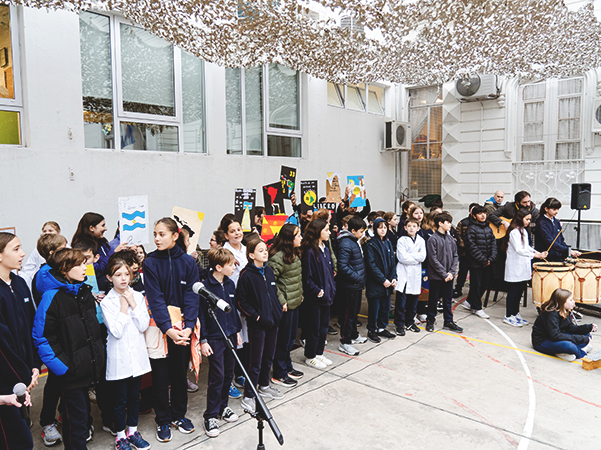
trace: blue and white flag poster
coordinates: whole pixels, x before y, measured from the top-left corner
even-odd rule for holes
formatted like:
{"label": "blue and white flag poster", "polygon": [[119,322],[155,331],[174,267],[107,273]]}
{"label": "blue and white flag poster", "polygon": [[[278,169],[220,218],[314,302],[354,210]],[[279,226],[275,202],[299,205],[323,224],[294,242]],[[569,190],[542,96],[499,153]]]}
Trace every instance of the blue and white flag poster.
{"label": "blue and white flag poster", "polygon": [[139,245],[149,243],[149,232],[148,195],[141,196],[122,197],[118,198],[119,210],[120,241],[129,245]]}

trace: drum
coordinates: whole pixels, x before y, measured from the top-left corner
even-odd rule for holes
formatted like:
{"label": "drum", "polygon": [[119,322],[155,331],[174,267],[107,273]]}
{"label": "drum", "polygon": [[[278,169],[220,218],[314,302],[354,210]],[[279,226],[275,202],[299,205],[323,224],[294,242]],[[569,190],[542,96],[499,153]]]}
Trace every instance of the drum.
{"label": "drum", "polygon": [[558,288],[566,289],[574,293],[574,275],[573,277],[574,266],[570,264],[558,262],[542,262],[540,263],[534,263],[533,268],[532,286],[533,296],[533,303],[538,306],[548,300],[553,292]]}
{"label": "drum", "polygon": [[573,293],[575,302],[580,303],[599,303],[601,295],[600,291],[601,283],[601,261],[584,259],[581,259],[576,262],[574,272],[574,289]]}

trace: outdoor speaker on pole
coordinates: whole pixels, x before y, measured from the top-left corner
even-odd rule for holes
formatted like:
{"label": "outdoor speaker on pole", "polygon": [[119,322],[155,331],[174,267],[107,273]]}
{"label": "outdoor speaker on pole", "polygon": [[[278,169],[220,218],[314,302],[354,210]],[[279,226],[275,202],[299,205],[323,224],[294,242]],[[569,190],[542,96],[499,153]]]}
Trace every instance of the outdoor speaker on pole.
{"label": "outdoor speaker on pole", "polygon": [[571,210],[589,210],[591,203],[591,183],[580,183],[578,184],[572,184],[571,199]]}

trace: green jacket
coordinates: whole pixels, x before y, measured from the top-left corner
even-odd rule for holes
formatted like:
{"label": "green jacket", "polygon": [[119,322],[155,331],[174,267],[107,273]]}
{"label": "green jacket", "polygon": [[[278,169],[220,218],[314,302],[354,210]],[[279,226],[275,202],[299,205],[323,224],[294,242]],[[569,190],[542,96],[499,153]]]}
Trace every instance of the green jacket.
{"label": "green jacket", "polygon": [[283,305],[287,304],[289,310],[295,309],[301,304],[303,297],[302,272],[302,266],[300,258],[296,257],[291,265],[283,262],[283,252],[279,251],[273,256],[269,258],[269,266],[273,269],[275,276],[279,301]]}

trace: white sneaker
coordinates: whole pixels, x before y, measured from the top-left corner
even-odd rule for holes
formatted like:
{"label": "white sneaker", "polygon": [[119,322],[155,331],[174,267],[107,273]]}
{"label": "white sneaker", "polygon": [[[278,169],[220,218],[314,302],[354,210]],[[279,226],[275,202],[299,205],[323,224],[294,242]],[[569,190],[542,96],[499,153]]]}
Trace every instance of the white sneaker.
{"label": "white sneaker", "polygon": [[587,354],[590,353],[593,349],[593,347],[591,343],[590,343],[581,349]]}
{"label": "white sneaker", "polygon": [[356,345],[359,344],[363,344],[367,342],[367,338],[364,336],[359,335],[357,338],[352,340],[351,343]]}
{"label": "white sneaker", "polygon": [[474,314],[483,319],[488,319],[491,317],[481,309],[479,310],[473,311],[473,315]]}
{"label": "white sneaker", "polygon": [[508,316],[510,317],[505,316],[503,319],[503,322],[512,326],[517,327],[521,327],[522,325],[516,320],[515,316]]}
{"label": "white sneaker", "polygon": [[284,398],[284,395],[278,390],[273,387],[268,385],[269,386],[260,386],[258,390],[259,393],[262,397],[274,399],[280,399]]}
{"label": "white sneaker", "polygon": [[318,359],[328,366],[332,365],[333,363],[330,359],[326,358],[323,354],[321,355],[317,355],[316,358]]}
{"label": "white sneaker", "polygon": [[517,319],[518,323],[521,323],[523,325],[527,325],[528,323],[528,321],[522,318],[522,317],[519,312],[515,317]]}
{"label": "white sneaker", "polygon": [[250,413],[254,413],[256,408],[256,402],[255,398],[252,398],[244,397],[242,401],[241,400],[241,405],[246,412]]}
{"label": "white sneaker", "polygon": [[427,315],[425,314],[421,314],[417,316],[419,320],[420,323],[426,322],[427,320]]}
{"label": "white sneaker", "polygon": [[416,325],[420,325],[421,323],[420,319],[416,316],[415,316],[413,320],[414,320],[414,324]]}
{"label": "white sneaker", "polygon": [[345,344],[341,343],[338,348],[341,352],[351,356],[356,356],[360,353],[359,352],[352,344]]}
{"label": "white sneaker", "polygon": [[305,363],[310,367],[311,367],[319,369],[326,369],[327,365],[316,357],[311,359],[306,359]]}
{"label": "white sneaker", "polygon": [[563,353],[559,353],[555,355],[555,356],[562,359],[566,361],[574,361],[576,358],[576,356],[572,354]]}
{"label": "white sneaker", "polygon": [[472,309],[471,305],[466,301],[465,301],[461,303],[461,306],[466,309],[471,311]]}

